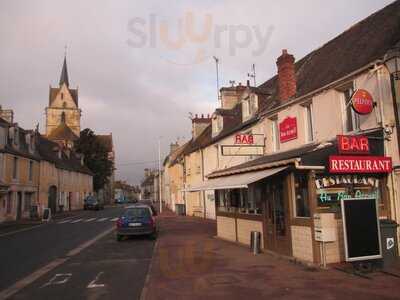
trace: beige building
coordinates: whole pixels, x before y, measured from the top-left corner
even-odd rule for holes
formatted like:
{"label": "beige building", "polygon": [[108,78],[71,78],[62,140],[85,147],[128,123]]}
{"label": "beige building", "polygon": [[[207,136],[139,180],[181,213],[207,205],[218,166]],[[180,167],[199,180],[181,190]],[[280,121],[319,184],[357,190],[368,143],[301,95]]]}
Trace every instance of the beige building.
{"label": "beige building", "polygon": [[[341,203],[343,197],[373,197],[377,202],[379,218],[393,220],[400,224],[400,209],[398,192],[400,185],[398,174],[399,164],[398,119],[399,73],[390,72],[390,59],[394,53],[399,57],[399,30],[396,12],[400,10],[400,2],[397,1],[359,23],[323,46],[297,61],[285,49],[277,60],[277,74],[257,88],[239,86],[221,90],[223,106],[212,115],[211,135],[199,145],[184,153],[186,194],[191,194],[187,210],[189,214],[196,215],[195,206],[201,207],[201,192],[214,192],[218,233],[218,237],[249,245],[251,231],[260,231],[262,248],[304,261],[315,263],[334,263],[346,260],[347,238],[344,231]],[[369,147],[368,152],[372,160],[353,153],[353,158],[347,158],[340,149],[336,135],[353,137],[362,135]],[[345,158],[355,160],[367,160],[365,169],[351,169],[360,165],[331,163]],[[382,162],[392,160],[393,167],[379,169],[373,160]],[[369,103],[369,111],[361,114],[357,112],[357,103]],[[324,232],[330,232],[330,236],[320,235],[321,225]],[[357,100],[359,93],[363,94],[361,100]],[[323,218],[330,222],[319,222]],[[224,98],[228,90],[230,95]]]}
{"label": "beige building", "polygon": [[12,119],[6,120],[0,118],[0,222],[18,220],[29,217],[30,215],[31,206],[37,202],[38,196],[39,170],[40,159],[36,147],[35,136],[32,131],[27,131],[19,127]]}

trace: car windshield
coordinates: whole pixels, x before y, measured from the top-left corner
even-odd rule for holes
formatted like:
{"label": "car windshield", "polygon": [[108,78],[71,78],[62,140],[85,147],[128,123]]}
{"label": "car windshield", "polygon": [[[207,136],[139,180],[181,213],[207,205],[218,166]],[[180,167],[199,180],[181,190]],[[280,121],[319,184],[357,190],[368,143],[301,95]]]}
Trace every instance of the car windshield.
{"label": "car windshield", "polygon": [[89,197],[85,199],[85,202],[89,203],[93,203],[96,202],[96,199],[92,197]]}
{"label": "car windshield", "polygon": [[150,217],[150,212],[148,208],[144,207],[142,208],[131,208],[126,210],[123,215],[124,217],[135,218],[141,218]]}

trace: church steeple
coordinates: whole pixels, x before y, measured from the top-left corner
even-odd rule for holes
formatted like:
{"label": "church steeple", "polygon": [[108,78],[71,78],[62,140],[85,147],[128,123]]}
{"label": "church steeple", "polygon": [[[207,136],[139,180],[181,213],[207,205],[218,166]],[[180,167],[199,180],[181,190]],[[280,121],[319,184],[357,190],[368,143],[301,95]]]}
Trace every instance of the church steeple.
{"label": "church steeple", "polygon": [[62,69],[59,83],[60,87],[61,87],[64,82],[69,88],[68,70],[67,72],[67,69],[66,56],[64,56],[64,60]]}

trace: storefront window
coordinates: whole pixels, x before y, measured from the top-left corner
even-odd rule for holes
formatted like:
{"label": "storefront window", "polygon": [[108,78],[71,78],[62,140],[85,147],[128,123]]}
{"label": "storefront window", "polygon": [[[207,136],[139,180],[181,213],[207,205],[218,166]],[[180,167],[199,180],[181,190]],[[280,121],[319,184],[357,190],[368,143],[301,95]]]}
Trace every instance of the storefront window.
{"label": "storefront window", "polygon": [[261,190],[250,188],[252,189],[232,189],[220,190],[216,191],[216,202],[217,210],[221,212],[236,212],[244,214],[262,214],[261,203]]}
{"label": "storefront window", "polygon": [[310,217],[309,200],[307,173],[299,173],[295,174],[295,217]]}

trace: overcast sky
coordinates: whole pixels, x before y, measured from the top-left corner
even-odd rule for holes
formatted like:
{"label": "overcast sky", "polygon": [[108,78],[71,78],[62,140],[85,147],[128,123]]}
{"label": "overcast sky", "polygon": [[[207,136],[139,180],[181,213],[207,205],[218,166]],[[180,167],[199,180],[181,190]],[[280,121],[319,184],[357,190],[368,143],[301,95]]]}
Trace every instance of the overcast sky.
{"label": "overcast sky", "polygon": [[220,61],[220,85],[229,85],[230,80],[245,83],[252,64],[256,65],[257,85],[276,74],[276,59],[284,47],[298,59],[322,45],[354,24],[388,4],[392,0],[280,1],[220,1],[214,0],[192,1],[76,0],[1,0],[0,5],[0,104],[5,108],[13,108],[17,122],[24,128],[33,128],[38,121],[44,131],[44,111],[48,101],[49,84],[57,87],[64,53],[64,46],[68,44],[67,59],[71,88],[79,87],[79,103],[82,110],[82,129],[89,127],[100,135],[112,132],[116,153],[117,178],[139,184],[145,167],[156,167],[158,156],[158,138],[162,136],[161,141],[163,156],[167,153],[170,143],[178,138],[189,139],[191,126],[188,113],[211,113],[217,107],[214,54]]}

